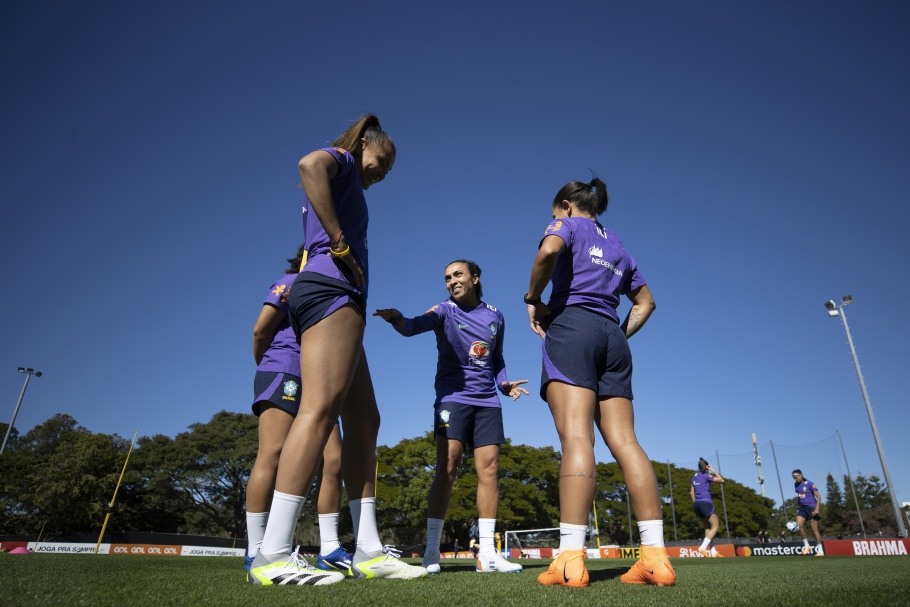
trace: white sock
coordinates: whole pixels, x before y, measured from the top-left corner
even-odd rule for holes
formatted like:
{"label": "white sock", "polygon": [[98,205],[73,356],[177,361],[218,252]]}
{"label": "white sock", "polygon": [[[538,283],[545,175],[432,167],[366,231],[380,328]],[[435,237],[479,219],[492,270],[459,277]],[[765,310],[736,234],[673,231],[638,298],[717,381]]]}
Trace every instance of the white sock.
{"label": "white sock", "polygon": [[657,520],[639,521],[638,524],[641,540],[641,545],[648,547],[664,547],[663,526],[663,519]]}
{"label": "white sock", "polygon": [[266,555],[289,554],[292,550],[293,538],[297,523],[305,498],[304,496],[297,496],[283,493],[276,490],[273,494],[272,504],[262,543],[259,551]]}
{"label": "white sock", "polygon": [[496,518],[479,518],[477,522],[478,526],[479,549],[479,553],[484,556],[491,556],[496,552],[495,543],[495,530]]}
{"label": "white sock", "polygon": [[320,554],[324,555],[328,555],[341,546],[338,537],[338,527],[339,513],[330,513],[328,514],[318,514],[318,518],[320,533],[320,539],[321,543]]}
{"label": "white sock", "polygon": [[[358,508],[359,512],[356,537],[356,547],[367,553],[375,553],[381,551],[383,545],[379,537],[376,521],[375,497],[371,497],[358,500],[351,500],[351,504],[358,503]],[[354,510],[352,506],[352,517]]]}
{"label": "white sock", "polygon": [[253,513],[247,512],[246,516],[248,544],[247,553],[247,557],[254,557],[257,555],[262,543],[268,518],[268,512],[258,513]]}
{"label": "white sock", "polygon": [[809,547],[810,545],[808,539],[803,539],[803,543],[805,547]]}
{"label": "white sock", "polygon": [[701,550],[707,550],[711,542],[712,541],[708,538],[704,538],[704,539],[700,547]]}
{"label": "white sock", "polygon": [[433,518],[427,518],[427,530],[426,549],[439,551],[444,521],[443,519]]}
{"label": "white sock", "polygon": [[588,526],[584,525],[571,524],[560,522],[560,544],[559,548],[560,552],[567,550],[577,550],[585,548],[585,538]]}

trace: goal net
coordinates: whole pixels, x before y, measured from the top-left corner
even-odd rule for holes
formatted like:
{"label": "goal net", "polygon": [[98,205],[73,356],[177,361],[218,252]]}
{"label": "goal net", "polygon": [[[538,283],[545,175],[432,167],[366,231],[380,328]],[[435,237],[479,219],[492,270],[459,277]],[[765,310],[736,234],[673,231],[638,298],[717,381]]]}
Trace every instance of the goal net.
{"label": "goal net", "polygon": [[518,550],[517,556],[530,556],[532,553],[539,554],[539,549],[544,548],[558,548],[560,540],[560,530],[557,526],[556,528],[550,528],[519,530],[507,531],[505,535],[505,542],[504,549],[507,554],[512,555],[512,551]]}

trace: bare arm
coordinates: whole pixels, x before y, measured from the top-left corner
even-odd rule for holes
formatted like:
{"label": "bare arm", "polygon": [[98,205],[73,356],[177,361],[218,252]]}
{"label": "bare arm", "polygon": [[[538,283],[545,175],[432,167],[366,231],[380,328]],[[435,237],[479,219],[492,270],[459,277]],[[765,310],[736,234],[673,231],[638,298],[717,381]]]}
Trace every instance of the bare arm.
{"label": "bare arm", "polygon": [[365,281],[362,269],[350,254],[350,250],[346,244],[334,206],[330,185],[330,180],[338,173],[338,164],[328,152],[317,150],[303,157],[298,164],[301,181],[312,209],[330,240],[330,252],[342,254],[336,256],[349,268],[353,275],[357,286],[362,287]]}
{"label": "bare arm", "polygon": [[256,364],[259,365],[265,353],[272,343],[276,330],[285,316],[275,307],[268,304],[264,304],[253,328],[253,353]]}
{"label": "bare arm", "polygon": [[627,338],[632,336],[642,328],[656,308],[655,302],[647,285],[643,285],[629,293],[627,297],[633,304],[629,311],[628,315],[621,326]]}
{"label": "bare arm", "polygon": [[694,504],[695,500],[695,495],[694,486],[691,486],[690,484],[690,496]]}
{"label": "bare arm", "polygon": [[712,482],[716,482],[721,483],[725,482],[721,475],[709,464],[708,466],[708,470],[712,477]]}
{"label": "bare arm", "polygon": [[[544,238],[541,243],[532,265],[529,287],[525,297],[529,299],[538,299],[542,294],[553,273],[558,257],[566,247],[565,242],[558,236],[549,235]],[[531,329],[541,337],[545,336],[544,322],[549,313],[545,303],[527,304],[527,308]]]}

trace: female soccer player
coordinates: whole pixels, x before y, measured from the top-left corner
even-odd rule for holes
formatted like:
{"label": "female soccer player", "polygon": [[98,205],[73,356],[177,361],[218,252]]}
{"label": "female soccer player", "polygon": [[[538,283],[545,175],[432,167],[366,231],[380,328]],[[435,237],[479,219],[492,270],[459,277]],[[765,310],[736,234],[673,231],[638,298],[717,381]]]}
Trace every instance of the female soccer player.
{"label": "female soccer player", "polygon": [[717,551],[713,544],[713,540],[719,529],[719,519],[714,509],[710,488],[712,482],[724,483],[724,479],[712,467],[704,458],[699,458],[698,470],[693,477],[690,486],[690,495],[693,501],[693,507],[697,517],[704,520],[706,525],[705,537],[698,551],[703,557],[723,557]]}
{"label": "female soccer player", "polygon": [[[379,414],[363,344],[369,276],[367,242],[368,210],[363,192],[384,178],[394,163],[397,150],[375,115],[369,114],[359,119],[329,147],[309,153],[297,164],[305,196],[303,209],[308,259],[305,269],[296,277],[289,300],[291,320],[301,351],[301,405],[281,452],[271,511],[259,555],[252,565],[250,578],[253,583],[306,585],[314,582],[299,573],[304,566],[291,552],[292,537],[303,501],[315,475],[323,451],[339,414],[343,423],[342,475],[350,500],[352,517],[357,523],[355,551],[351,571],[356,578],[411,578],[426,575],[426,569],[406,564],[397,557],[397,552],[382,545],[376,525],[374,473]],[[342,580],[343,575],[338,575],[324,584]]]}
{"label": "female soccer player", "polygon": [[[261,545],[275,483],[280,453],[300,403],[300,358],[299,347],[288,319],[288,296],[306,255],[306,247],[302,245],[294,258],[288,259],[289,267],[283,276],[271,286],[253,329],[253,353],[257,366],[254,384],[253,413],[259,417],[259,441],[257,455],[247,485],[247,523],[248,545],[244,567],[248,570]],[[320,529],[321,547],[317,565],[320,569],[348,571],[352,558],[339,543],[337,532],[341,491],[341,437],[336,423],[324,450],[317,503],[317,510]]]}
{"label": "female soccer player", "polygon": [[[632,362],[627,340],[643,326],[656,306],[636,263],[615,233],[606,229],[595,218],[607,209],[608,195],[604,182],[595,177],[590,183],[570,182],[558,191],[552,203],[553,221],[548,225],[532,266],[528,290],[524,297],[532,330],[544,339],[541,396],[548,403],[560,438],[563,455],[560,466],[560,554],[545,573],[538,575],[539,584],[581,587],[589,584],[584,545],[589,509],[593,500],[596,481],[593,427],[596,423],[606,443],[623,472],[641,535],[641,559],[619,579],[627,584],[675,585],[676,577],[664,547],[662,517],[656,477],[650,461],[639,444],[634,431],[631,381]],[[627,318],[620,325],[616,311],[622,294],[633,302]],[[550,280],[553,287],[548,305],[541,302],[541,295]]]}
{"label": "female soccer player", "polygon": [[803,555],[809,555],[812,551],[805,529],[805,522],[808,520],[816,540],[816,547],[815,556],[825,556],[819,528],[821,499],[820,493],[815,483],[805,478],[800,469],[796,469],[791,472],[794,483],[794,487],[798,497],[798,508],[796,520],[801,538],[803,542]]}
{"label": "female soccer player", "polygon": [[423,565],[429,573],[439,573],[441,534],[453,486],[466,444],[472,445],[478,480],[477,494],[479,551],[476,561],[476,572],[519,572],[522,567],[503,558],[496,550],[494,538],[499,498],[499,453],[504,437],[502,412],[497,390],[515,400],[528,391],[521,387],[527,380],[508,381],[503,355],[504,317],[498,310],[482,301],[481,269],[474,262],[461,259],[448,264],[444,272],[444,280],[450,297],[417,318],[406,318],[396,309],[381,309],[373,313],[390,323],[401,334],[408,337],[432,330],[436,335],[438,355],[435,404],[436,468],[428,500],[427,539]]}

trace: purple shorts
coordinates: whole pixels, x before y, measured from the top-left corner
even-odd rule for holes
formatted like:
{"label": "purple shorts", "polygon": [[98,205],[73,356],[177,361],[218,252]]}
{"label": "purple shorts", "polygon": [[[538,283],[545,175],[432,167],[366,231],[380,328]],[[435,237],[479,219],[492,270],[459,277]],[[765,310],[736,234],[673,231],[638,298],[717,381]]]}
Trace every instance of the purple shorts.
{"label": "purple shorts", "polygon": [[434,434],[462,442],[474,448],[495,444],[500,445],[505,441],[502,411],[500,407],[493,407],[470,405],[452,402],[442,402],[434,405]]}

